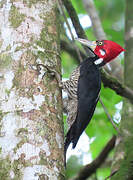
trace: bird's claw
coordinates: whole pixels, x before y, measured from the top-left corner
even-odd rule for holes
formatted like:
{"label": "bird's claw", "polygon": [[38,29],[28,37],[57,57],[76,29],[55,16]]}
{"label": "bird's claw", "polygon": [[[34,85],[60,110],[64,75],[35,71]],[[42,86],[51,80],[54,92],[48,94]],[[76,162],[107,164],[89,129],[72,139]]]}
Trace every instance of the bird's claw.
{"label": "bird's claw", "polygon": [[41,69],[40,66],[41,68],[41,66],[46,69],[47,69],[47,72],[54,76],[55,75],[55,71],[52,69],[51,68],[53,67],[48,67],[47,65],[41,64],[37,64],[37,69],[39,73]]}
{"label": "bird's claw", "polygon": [[[37,64],[37,66],[36,67],[39,75],[39,77],[40,75],[42,80],[43,78],[47,72],[48,70],[49,69],[42,64]],[[46,71],[44,69],[45,67]],[[42,67],[42,68],[41,69],[41,67]]]}
{"label": "bird's claw", "polygon": [[[47,72],[51,74],[52,76],[56,76],[55,77],[58,82],[60,88],[62,88],[61,76],[60,75],[53,67],[50,67],[46,65],[42,64],[37,64],[37,69],[39,73],[41,69],[40,66],[41,68],[41,66],[46,69],[47,69]],[[42,78],[44,77],[46,73],[45,72]]]}

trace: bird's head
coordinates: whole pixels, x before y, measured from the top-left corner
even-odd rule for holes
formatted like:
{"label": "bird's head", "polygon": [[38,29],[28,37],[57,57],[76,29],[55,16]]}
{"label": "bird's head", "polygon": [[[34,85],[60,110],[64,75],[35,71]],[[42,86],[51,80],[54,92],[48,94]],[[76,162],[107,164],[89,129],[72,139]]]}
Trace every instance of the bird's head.
{"label": "bird's head", "polygon": [[92,49],[93,51],[104,63],[105,64],[111,61],[115,58],[123,51],[125,51],[120,45],[112,41],[108,40],[101,40],[93,41],[89,41],[85,39],[77,38],[76,40],[80,42],[82,44]]}

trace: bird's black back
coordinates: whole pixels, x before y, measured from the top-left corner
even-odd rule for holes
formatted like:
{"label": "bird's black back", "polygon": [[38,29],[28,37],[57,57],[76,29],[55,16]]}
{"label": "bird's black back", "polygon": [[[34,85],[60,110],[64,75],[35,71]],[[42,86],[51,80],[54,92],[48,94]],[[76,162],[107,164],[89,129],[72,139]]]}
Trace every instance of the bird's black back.
{"label": "bird's black back", "polygon": [[65,154],[66,152],[68,147],[71,142],[73,143],[73,148],[75,148],[80,136],[87,126],[91,119],[93,115],[96,105],[98,101],[98,98],[101,86],[101,79],[99,69],[93,62],[95,61],[97,57],[92,57],[87,59],[80,64],[80,74],[78,84],[78,93],[77,91],[78,99],[78,103],[77,114],[75,122],[73,123],[66,136],[65,145]]}

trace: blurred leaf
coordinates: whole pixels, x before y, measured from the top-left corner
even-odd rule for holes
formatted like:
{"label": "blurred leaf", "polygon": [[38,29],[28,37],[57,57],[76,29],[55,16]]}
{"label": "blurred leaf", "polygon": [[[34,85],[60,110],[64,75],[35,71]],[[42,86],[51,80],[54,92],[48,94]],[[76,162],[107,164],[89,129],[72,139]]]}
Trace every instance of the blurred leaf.
{"label": "blurred leaf", "polygon": [[[91,121],[86,130],[86,134],[87,133],[89,137],[95,137],[95,139],[90,146],[90,150],[92,153],[93,160],[95,158],[96,158],[99,153],[103,148],[106,144],[108,140],[112,137],[112,135],[116,133],[116,132],[111,123],[107,117],[100,103],[98,103],[98,104],[93,117]],[[110,89],[106,89],[103,87],[102,86],[101,94],[100,98],[101,98],[105,106],[108,110],[109,114],[113,117],[116,111],[115,104],[116,104],[121,101],[121,97],[115,94],[115,92]]]}
{"label": "blurred leaf", "polygon": [[64,134],[66,135],[68,128],[67,122],[66,121],[67,117],[64,113],[63,115],[64,123]]}
{"label": "blurred leaf", "polygon": [[82,14],[86,13],[83,6],[82,0],[77,0],[79,1],[75,0],[71,0],[72,3],[77,13],[79,14],[83,13]]}
{"label": "blurred leaf", "polygon": [[69,78],[70,75],[75,68],[76,66],[77,68],[77,64],[78,64],[76,60],[71,57],[68,53],[64,52],[62,52],[61,56],[62,62],[63,72],[62,76],[63,74],[63,78]]}
{"label": "blurred leaf", "polygon": [[85,31],[89,40],[95,40],[96,39],[93,33],[93,31],[92,27],[89,28],[85,30],[87,31]]}
{"label": "blurred leaf", "polygon": [[103,180],[110,175],[110,168],[108,167],[106,168],[100,168],[98,169],[96,175],[97,173],[98,180]]}
{"label": "blurred leaf", "polygon": [[77,176],[77,174],[82,166],[82,165],[79,160],[80,159],[75,156],[72,156],[68,159],[67,164],[66,175],[66,179],[68,179],[74,177],[76,174]]}

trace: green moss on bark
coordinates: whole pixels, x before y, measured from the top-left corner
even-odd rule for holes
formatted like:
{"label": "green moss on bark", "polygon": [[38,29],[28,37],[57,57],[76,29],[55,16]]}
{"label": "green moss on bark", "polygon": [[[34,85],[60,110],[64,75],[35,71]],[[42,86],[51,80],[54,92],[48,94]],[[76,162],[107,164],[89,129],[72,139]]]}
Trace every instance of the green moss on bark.
{"label": "green moss on bark", "polygon": [[47,163],[46,155],[43,153],[41,153],[39,154],[40,160],[39,164],[42,165],[47,165],[48,161]]}
{"label": "green moss on bark", "polygon": [[23,20],[24,22],[25,16],[25,15],[20,13],[18,9],[13,5],[12,4],[9,16],[9,20],[11,24],[12,27],[15,28],[19,27],[21,24]]}
{"label": "green moss on bark", "polygon": [[[2,114],[4,114],[0,109],[0,138],[2,135],[1,129],[2,127],[2,120],[4,115]],[[1,154],[1,150],[0,152]]]}
{"label": "green moss on bark", "polygon": [[5,0],[2,0],[0,3],[0,8],[3,8],[3,6],[5,2]]}
{"label": "green moss on bark", "polygon": [[11,174],[10,174],[12,171],[14,178],[13,176],[13,180],[20,180],[22,179],[22,175],[21,170],[22,166],[20,169],[20,164],[19,160],[16,160],[13,162],[12,163],[8,157],[4,159],[0,159],[0,179],[3,180],[11,180]]}
{"label": "green moss on bark", "polygon": [[2,41],[0,39],[0,49],[2,45]]}
{"label": "green moss on bark", "polygon": [[15,154],[16,153],[18,149],[22,147],[24,143],[28,142],[28,138],[27,137],[23,137],[23,138],[17,145],[13,150]]}
{"label": "green moss on bark", "polygon": [[0,69],[2,69],[6,68],[11,64],[12,60],[11,56],[9,54],[3,53],[1,54],[0,55]]}
{"label": "green moss on bark", "polygon": [[26,128],[20,128],[18,131],[17,135],[24,134],[28,134],[28,129]]}
{"label": "green moss on bark", "polygon": [[20,78],[24,69],[24,68],[20,63],[18,70],[15,74],[15,76],[13,80],[13,87],[17,87],[19,90],[20,84]]}
{"label": "green moss on bark", "polygon": [[12,165],[13,173],[14,171],[15,177],[14,176],[13,180],[21,180],[22,179],[22,175],[21,170],[22,166],[19,161],[20,160],[15,160]]}
{"label": "green moss on bark", "polygon": [[9,158],[5,159],[0,159],[0,179],[3,180],[1,179],[6,180],[10,180],[10,179],[9,176],[10,178],[9,174],[11,167],[11,163],[9,159]]}
{"label": "green moss on bark", "polygon": [[[39,3],[37,2],[42,2],[43,4],[44,0],[23,0],[24,3],[28,5],[29,9],[33,4]],[[47,1],[48,1],[49,0],[47,0]]]}

